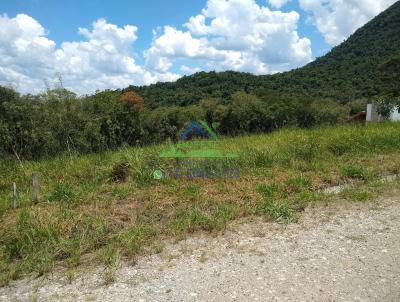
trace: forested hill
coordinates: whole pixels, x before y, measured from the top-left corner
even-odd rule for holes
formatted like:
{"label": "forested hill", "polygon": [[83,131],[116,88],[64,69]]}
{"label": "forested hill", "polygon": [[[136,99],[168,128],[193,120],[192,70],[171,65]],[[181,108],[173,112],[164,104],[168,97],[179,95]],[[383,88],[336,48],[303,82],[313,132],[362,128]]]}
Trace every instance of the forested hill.
{"label": "forested hill", "polygon": [[342,102],[346,102],[360,98],[367,98],[380,95],[398,93],[394,92],[396,85],[399,64],[391,66],[391,61],[400,54],[400,0],[392,6],[357,31],[343,43],[331,50],[328,54],[301,68],[284,73],[262,76],[255,76],[247,73],[233,72],[201,72],[190,76],[184,77],[173,83],[162,83],[141,87],[130,87],[126,90],[134,90],[143,96],[147,104],[154,108],[163,105],[187,105],[195,103],[205,98],[217,98],[228,99],[236,91],[240,90],[260,96],[263,100],[282,99],[288,99],[308,100],[324,98],[329,98]]}

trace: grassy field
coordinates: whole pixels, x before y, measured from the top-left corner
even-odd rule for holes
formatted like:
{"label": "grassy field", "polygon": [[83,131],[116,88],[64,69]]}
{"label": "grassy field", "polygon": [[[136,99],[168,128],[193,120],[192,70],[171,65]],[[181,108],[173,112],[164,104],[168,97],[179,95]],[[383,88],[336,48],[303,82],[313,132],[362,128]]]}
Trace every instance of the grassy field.
{"label": "grassy field", "polygon": [[[0,284],[3,285],[28,273],[41,275],[49,272],[56,266],[65,267],[71,279],[78,265],[88,263],[105,265],[104,282],[112,282],[115,270],[120,260],[135,261],[140,254],[161,252],[164,238],[174,238],[178,240],[195,231],[222,232],[229,221],[246,216],[264,216],[268,219],[289,223],[295,221],[298,213],[312,203],[332,199],[329,195],[320,192],[322,188],[350,182],[352,187],[341,193],[343,198],[361,202],[374,199],[384,187],[378,180],[384,175],[400,173],[400,122],[354,126],[344,126],[311,130],[286,129],[270,134],[249,136],[222,140],[224,152],[237,153],[240,179],[173,179],[153,180],[152,173],[159,163],[158,154],[167,145],[142,148],[129,148],[93,155],[69,155],[37,162],[6,160],[0,161]],[[31,174],[35,171],[39,173],[41,201],[37,204],[32,203]],[[19,207],[13,210],[11,184],[17,182]]]}

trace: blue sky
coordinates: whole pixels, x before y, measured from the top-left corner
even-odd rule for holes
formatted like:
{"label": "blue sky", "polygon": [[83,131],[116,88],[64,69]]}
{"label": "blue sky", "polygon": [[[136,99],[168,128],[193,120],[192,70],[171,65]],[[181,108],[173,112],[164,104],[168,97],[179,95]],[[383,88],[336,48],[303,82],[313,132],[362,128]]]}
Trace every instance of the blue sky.
{"label": "blue sky", "polygon": [[[142,1],[116,0],[112,1],[80,0],[59,1],[51,0],[1,0],[0,5],[0,13],[5,13],[10,16],[14,16],[19,13],[26,13],[40,22],[49,32],[48,37],[53,40],[59,45],[64,41],[72,41],[82,39],[78,32],[78,27],[84,27],[89,28],[94,20],[105,18],[108,22],[121,26],[128,24],[139,26],[139,38],[136,44],[136,51],[141,52],[150,46],[152,38],[152,30],[159,26],[170,25],[180,27],[187,21],[189,17],[197,14],[205,7],[207,0],[188,1],[182,0],[150,0]],[[312,49],[314,57],[321,56],[330,50],[331,46],[324,41],[323,37],[313,25],[307,23],[307,14],[301,10],[297,1],[291,1],[281,10],[286,11],[296,11],[300,13],[299,34],[311,38],[312,42]],[[257,0],[258,4],[265,5],[267,1]]]}
{"label": "blue sky", "polygon": [[126,0],[103,1],[87,0],[56,1],[52,0],[0,0],[0,41],[0,85],[10,85],[23,92],[37,92],[43,89],[43,78],[52,81],[55,73],[62,73],[66,87],[81,94],[100,89],[124,87],[129,84],[142,85],[162,81],[176,80],[180,76],[202,70],[234,70],[263,74],[286,71],[306,64],[317,57],[323,55],[376,15],[388,7],[395,0],[361,0],[357,1],[325,0],[171,0],[167,1],[155,0],[140,1]]}
{"label": "blue sky", "polygon": [[78,40],[82,38],[78,33],[78,28],[83,27],[90,28],[93,21],[104,17],[108,22],[121,26],[128,24],[139,26],[139,38],[136,45],[137,51],[143,50],[150,45],[152,38],[152,30],[159,26],[171,24],[179,26],[187,21],[188,16],[192,16],[201,10],[204,6],[205,1],[198,0],[194,1],[170,0],[166,1],[158,0],[134,1],[124,0],[103,1],[93,0],[70,0],[66,1],[46,0],[2,0],[0,3],[0,12],[13,16],[21,12],[27,14],[39,21],[49,32],[48,37],[53,40],[59,45],[64,41],[71,41]]}

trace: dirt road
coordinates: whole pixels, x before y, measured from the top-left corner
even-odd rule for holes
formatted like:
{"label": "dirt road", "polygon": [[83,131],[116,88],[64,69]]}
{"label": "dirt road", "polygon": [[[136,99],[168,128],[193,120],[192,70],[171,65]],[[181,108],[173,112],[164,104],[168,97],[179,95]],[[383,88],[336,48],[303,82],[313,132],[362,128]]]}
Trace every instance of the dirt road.
{"label": "dirt road", "polygon": [[268,223],[259,220],[231,225],[225,234],[215,237],[206,235],[196,236],[176,244],[169,244],[161,254],[143,258],[134,266],[124,265],[118,270],[115,284],[103,285],[101,268],[91,271],[81,272],[79,277],[69,285],[65,274],[55,274],[47,279],[22,280],[0,289],[0,301],[54,301],[58,300],[73,301],[381,301],[400,301],[400,194],[398,190],[376,202],[365,204],[353,204],[342,202],[310,208],[304,213],[298,223],[287,225]]}

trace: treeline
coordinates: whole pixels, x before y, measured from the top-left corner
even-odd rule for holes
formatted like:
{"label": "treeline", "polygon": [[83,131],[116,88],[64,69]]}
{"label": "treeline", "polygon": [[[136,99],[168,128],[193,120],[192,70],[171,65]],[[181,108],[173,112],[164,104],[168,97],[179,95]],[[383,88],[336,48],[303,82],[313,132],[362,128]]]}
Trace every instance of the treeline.
{"label": "treeline", "polygon": [[234,92],[228,99],[210,98],[201,100],[198,105],[181,106],[168,106],[152,109],[147,106],[140,95],[132,91],[125,92],[105,91],[81,98],[62,88],[54,89],[42,94],[21,96],[11,89],[0,87],[0,153],[25,159],[37,159],[65,153],[78,153],[99,152],[124,146],[139,146],[162,142],[168,140],[177,141],[181,130],[192,120],[205,120],[211,125],[218,125],[217,131],[222,135],[232,136],[249,133],[266,132],[285,126],[311,127],[317,125],[329,125],[343,122],[350,114],[364,109],[365,102],[360,100],[347,105],[342,105],[330,100],[321,100],[306,102],[297,100],[273,101],[242,92]]}

